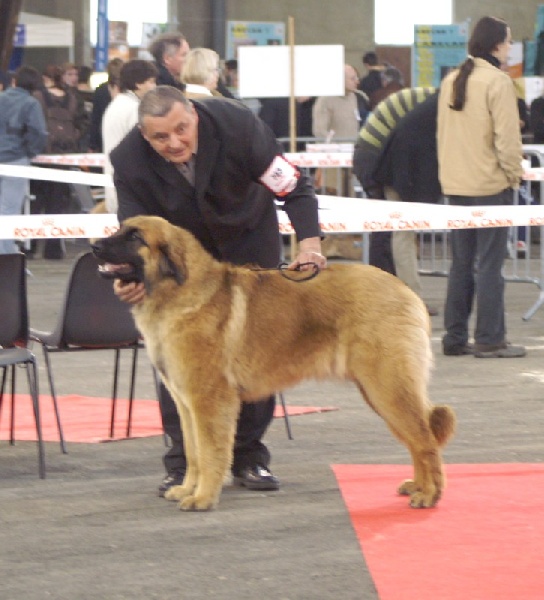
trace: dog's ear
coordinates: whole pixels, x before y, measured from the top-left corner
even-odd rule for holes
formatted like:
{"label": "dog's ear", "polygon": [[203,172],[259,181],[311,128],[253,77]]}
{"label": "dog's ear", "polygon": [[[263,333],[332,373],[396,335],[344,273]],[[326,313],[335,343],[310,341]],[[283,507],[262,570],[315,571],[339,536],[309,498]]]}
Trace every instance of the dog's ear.
{"label": "dog's ear", "polygon": [[182,285],[185,280],[184,274],[172,259],[169,254],[168,250],[168,246],[163,244],[159,246],[160,255],[159,266],[159,272],[162,277],[170,277],[174,278],[178,285]]}

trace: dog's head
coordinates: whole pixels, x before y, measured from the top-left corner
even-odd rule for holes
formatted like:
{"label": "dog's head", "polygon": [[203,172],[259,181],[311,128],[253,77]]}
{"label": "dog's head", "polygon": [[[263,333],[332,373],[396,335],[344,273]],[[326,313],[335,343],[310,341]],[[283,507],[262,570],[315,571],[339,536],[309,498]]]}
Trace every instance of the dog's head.
{"label": "dog's head", "polygon": [[98,270],[103,277],[131,282],[143,282],[149,291],[159,280],[172,279],[180,285],[184,283],[186,276],[185,269],[183,236],[188,236],[196,242],[189,233],[171,225],[165,220],[159,217],[140,216],[127,219],[118,231],[109,237],[101,239],[92,245],[93,253],[102,263]]}

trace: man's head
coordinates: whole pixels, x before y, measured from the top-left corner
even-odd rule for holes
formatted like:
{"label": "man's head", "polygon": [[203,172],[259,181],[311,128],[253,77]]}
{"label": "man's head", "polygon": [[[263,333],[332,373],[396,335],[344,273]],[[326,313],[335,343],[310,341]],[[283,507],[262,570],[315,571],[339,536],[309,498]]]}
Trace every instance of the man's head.
{"label": "man's head", "polygon": [[378,57],[376,53],[372,51],[365,53],[362,58],[362,61],[365,67],[369,68],[378,66]]}
{"label": "man's head", "polygon": [[142,135],[155,151],[166,160],[175,164],[187,163],[196,151],[198,142],[198,116],[191,102],[185,97],[181,91],[171,86],[159,86],[144,95],[139,106],[139,125]]}
{"label": "man's head", "polygon": [[382,73],[382,81],[384,86],[391,84],[396,84],[404,88],[404,80],[401,72],[397,68],[389,66]]}
{"label": "man's head", "polygon": [[42,88],[43,83],[41,75],[35,68],[24,66],[18,69],[15,75],[15,85],[20,88],[24,89],[31,93]]}
{"label": "man's head", "polygon": [[179,79],[181,75],[187,54],[190,49],[189,45],[183,34],[176,32],[159,34],[151,42],[148,49],[158,64],[164,66],[175,79]]}
{"label": "man's head", "polygon": [[346,94],[354,91],[357,89],[359,82],[359,76],[356,70],[353,66],[347,64],[344,66],[345,76],[345,90]]}
{"label": "man's head", "polygon": [[120,72],[120,92],[132,91],[140,98],[148,91],[155,88],[158,72],[156,67],[152,62],[140,59],[133,59],[123,65]]}

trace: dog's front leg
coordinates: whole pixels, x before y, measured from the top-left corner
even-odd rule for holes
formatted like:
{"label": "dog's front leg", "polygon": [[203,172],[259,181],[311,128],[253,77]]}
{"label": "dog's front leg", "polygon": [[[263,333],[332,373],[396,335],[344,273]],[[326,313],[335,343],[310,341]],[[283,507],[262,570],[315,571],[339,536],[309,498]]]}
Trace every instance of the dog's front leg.
{"label": "dog's front leg", "polygon": [[183,402],[178,399],[175,394],[172,394],[179,414],[183,437],[183,441],[187,467],[185,476],[182,485],[174,486],[169,489],[165,494],[165,499],[173,501],[179,501],[193,493],[197,485],[198,477],[198,463],[196,455],[196,444],[194,436],[194,428],[192,415]]}
{"label": "dog's front leg", "polygon": [[215,508],[218,502],[225,476],[231,464],[236,426],[240,407],[240,402],[237,392],[224,385],[218,385],[216,381],[214,386],[207,386],[207,393],[191,397],[188,409],[191,413],[198,473],[198,477],[194,493],[181,499],[180,506],[181,510],[209,510]]}

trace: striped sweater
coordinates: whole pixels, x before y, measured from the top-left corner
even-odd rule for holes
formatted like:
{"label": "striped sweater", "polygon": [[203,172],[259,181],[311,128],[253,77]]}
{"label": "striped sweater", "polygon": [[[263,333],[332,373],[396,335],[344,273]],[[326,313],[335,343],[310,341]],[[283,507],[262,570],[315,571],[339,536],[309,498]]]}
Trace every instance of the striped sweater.
{"label": "striped sweater", "polygon": [[376,185],[372,177],[382,149],[398,122],[417,105],[434,93],[436,89],[432,87],[424,88],[406,88],[392,94],[378,104],[369,116],[360,131],[354,153],[353,164],[353,170],[366,192]]}

